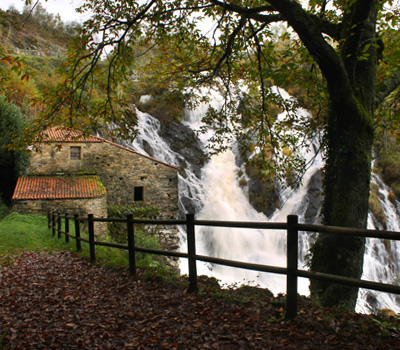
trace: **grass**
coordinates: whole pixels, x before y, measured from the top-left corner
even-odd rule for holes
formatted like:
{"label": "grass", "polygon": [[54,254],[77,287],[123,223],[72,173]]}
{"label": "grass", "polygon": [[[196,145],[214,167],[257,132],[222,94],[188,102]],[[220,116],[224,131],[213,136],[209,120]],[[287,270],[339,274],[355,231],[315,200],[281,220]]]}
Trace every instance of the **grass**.
{"label": "grass", "polygon": [[[12,263],[13,257],[23,251],[30,251],[54,253],[61,251],[67,251],[76,252],[76,241],[71,238],[69,243],[65,243],[65,236],[58,238],[57,234],[53,237],[52,230],[48,228],[47,217],[42,215],[23,215],[13,212],[0,221],[0,264]],[[199,294],[212,294],[214,298],[221,299],[225,302],[246,302],[255,297],[262,302],[266,295],[272,296],[268,291],[259,288],[231,286],[227,288],[221,288],[217,279],[199,275]],[[187,287],[187,277],[181,277],[173,270],[167,266],[163,260],[150,254],[137,253],[137,265],[141,278],[145,281],[152,281],[164,284],[175,284],[177,288]],[[127,250],[101,246],[96,246],[96,263],[108,268],[117,270],[128,269],[129,263]],[[154,238],[146,235],[135,230],[137,246],[157,249],[159,246],[155,245]],[[79,255],[88,260],[90,259],[89,245],[82,241],[82,251]],[[74,235],[73,226],[70,222],[70,232]],[[101,236],[100,241],[112,241]],[[82,238],[88,238],[85,234],[81,233]],[[62,229],[64,229],[64,222],[62,222]]]}
{"label": "grass", "polygon": [[[0,257],[3,259],[12,259],[12,256],[17,254],[22,251],[43,251],[50,252],[67,251],[76,252],[76,241],[70,237],[69,243],[65,243],[65,234],[60,238],[52,236],[52,230],[48,228],[47,217],[42,215],[23,215],[13,212],[0,221]],[[129,265],[128,254],[127,250],[101,246],[96,246],[96,262],[108,268],[117,269],[126,269]],[[168,268],[163,265],[163,261],[148,254],[143,254],[137,253],[137,266],[144,268],[157,268],[158,271]],[[159,248],[154,246],[154,237],[148,237],[136,231],[137,246],[152,248]],[[90,258],[89,244],[82,242],[82,251],[78,254],[86,259]],[[106,237],[102,237],[98,240],[110,242],[112,240]],[[71,234],[74,234],[74,227],[70,224],[70,228]],[[87,234],[81,233],[82,238],[87,238]],[[62,229],[64,229],[64,223],[62,223]]]}
{"label": "grass", "polygon": [[47,225],[47,218],[42,215],[21,215],[17,213],[11,213],[0,222],[0,255],[3,256],[18,254],[18,252],[22,250],[29,251],[42,251],[67,250],[72,250],[73,248],[72,244],[67,244],[62,240],[54,239]]}

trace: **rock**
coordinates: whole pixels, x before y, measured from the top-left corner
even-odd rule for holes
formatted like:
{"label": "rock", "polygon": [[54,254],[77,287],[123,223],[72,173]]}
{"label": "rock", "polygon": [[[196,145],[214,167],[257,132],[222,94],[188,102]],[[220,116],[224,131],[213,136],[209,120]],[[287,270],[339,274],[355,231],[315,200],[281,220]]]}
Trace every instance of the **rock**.
{"label": "rock", "polygon": [[172,122],[168,124],[161,124],[160,134],[167,142],[173,151],[181,155],[182,159],[180,161],[182,167],[188,167],[190,164],[195,175],[199,178],[201,177],[201,170],[205,163],[207,157],[197,136],[192,129],[181,123]]}
{"label": "rock", "polygon": [[307,195],[308,199],[307,208],[304,215],[304,219],[305,223],[313,223],[317,222],[317,219],[320,213],[322,202],[322,179],[321,172],[317,171],[311,178],[307,188]]}
{"label": "rock", "polygon": [[272,181],[268,181],[258,178],[253,175],[248,182],[249,200],[252,205],[257,211],[262,212],[268,217],[271,216],[276,209],[279,200],[279,196],[276,190],[275,185]]}

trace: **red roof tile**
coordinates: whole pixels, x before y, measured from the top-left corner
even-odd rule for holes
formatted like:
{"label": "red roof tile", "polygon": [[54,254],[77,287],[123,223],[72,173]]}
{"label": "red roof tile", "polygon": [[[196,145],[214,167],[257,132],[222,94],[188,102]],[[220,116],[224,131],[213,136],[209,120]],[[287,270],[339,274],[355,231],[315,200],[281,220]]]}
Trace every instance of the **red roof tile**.
{"label": "red roof tile", "polygon": [[106,190],[96,175],[83,175],[81,176],[34,176],[19,178],[13,195],[12,199],[16,200],[29,199],[33,200],[38,199],[69,199],[92,198],[100,197],[106,194]]}
{"label": "red roof tile", "polygon": [[99,143],[104,142],[104,139],[91,135],[87,136],[83,136],[81,132],[76,130],[72,130],[67,128],[57,126],[48,129],[42,132],[41,135],[42,137],[41,142],[70,142]]}

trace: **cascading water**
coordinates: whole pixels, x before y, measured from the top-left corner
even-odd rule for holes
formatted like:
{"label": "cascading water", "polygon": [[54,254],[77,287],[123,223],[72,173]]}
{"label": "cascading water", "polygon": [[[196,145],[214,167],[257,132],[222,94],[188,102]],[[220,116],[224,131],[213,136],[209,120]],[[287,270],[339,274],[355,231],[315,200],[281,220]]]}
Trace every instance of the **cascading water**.
{"label": "cascading water", "polygon": [[[179,174],[180,210],[184,213],[195,210],[197,219],[236,221],[266,221],[285,222],[287,215],[294,214],[299,215],[299,222],[316,222],[318,209],[314,207],[314,213],[310,216],[312,184],[317,183],[317,197],[320,191],[319,173],[324,163],[318,155],[305,174],[301,186],[295,190],[288,189],[281,196],[282,206],[269,218],[255,210],[250,204],[245,190],[240,186],[237,174],[239,170],[233,150],[227,150],[226,152],[212,156],[202,170],[200,177],[195,175],[188,163],[186,167],[184,176]],[[197,253],[221,258],[279,266],[286,266],[286,236],[284,232],[249,229],[236,229],[201,227],[196,229]],[[400,243],[392,242],[390,248],[386,242],[376,239],[368,239],[366,247],[363,279],[392,283],[398,277],[400,269]],[[159,121],[147,114],[137,111],[140,133],[133,143],[133,148],[139,152],[153,156],[165,162],[179,166],[182,162],[181,155],[171,150],[167,142],[159,136]],[[213,276],[227,284],[243,282],[269,288],[273,293],[285,292],[285,277],[276,275],[206,264],[198,264],[198,273]],[[400,309],[398,297],[390,294],[360,290],[357,312],[371,312],[371,309],[389,308],[398,313]],[[380,200],[387,216],[387,229],[400,231],[400,224],[397,217],[398,209],[387,198],[387,189],[377,175],[373,175],[374,181],[378,184],[381,194]],[[187,111],[184,123],[192,129],[198,129],[208,106],[202,103],[195,111]],[[315,237],[301,232],[300,237],[299,268],[304,267],[304,257]],[[307,295],[309,282],[305,279],[299,279],[299,293]],[[184,259],[181,265],[182,274],[187,271],[187,263]],[[190,210],[186,208],[187,201],[182,200],[189,198],[191,203]],[[221,101],[216,99],[212,101],[216,109]],[[370,214],[369,228],[375,228]],[[201,141],[206,142],[208,135],[204,135]],[[305,157],[315,157],[312,152]],[[182,242],[186,236],[182,231]],[[183,243],[182,250],[186,249]]]}
{"label": "cascading water", "polygon": [[[391,284],[400,282],[400,241],[389,241],[372,238],[367,238],[364,260],[363,279],[381,282]],[[400,314],[400,296],[394,294],[382,293],[360,289],[356,311],[366,313],[376,310],[388,308]],[[389,199],[389,189],[383,182],[378,175],[373,173],[372,176],[372,182],[379,188],[379,199],[381,207],[384,212],[386,220],[386,229],[390,231],[400,231],[399,211],[399,204],[396,200],[396,206]],[[381,225],[377,224],[370,212],[368,220],[368,228],[373,229],[382,229]]]}

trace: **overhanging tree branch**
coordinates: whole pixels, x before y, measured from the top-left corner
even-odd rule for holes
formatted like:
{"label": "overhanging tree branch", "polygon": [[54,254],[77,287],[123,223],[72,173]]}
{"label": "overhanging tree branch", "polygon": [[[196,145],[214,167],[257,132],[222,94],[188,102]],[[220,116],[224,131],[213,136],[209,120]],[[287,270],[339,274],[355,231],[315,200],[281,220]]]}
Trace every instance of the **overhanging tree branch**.
{"label": "overhanging tree branch", "polygon": [[376,90],[376,96],[375,100],[376,104],[376,107],[378,107],[382,104],[386,97],[390,95],[394,90],[400,87],[400,70],[398,70],[398,71],[392,74],[387,78],[378,84]]}
{"label": "overhanging tree branch", "polygon": [[269,0],[270,4],[276,8],[284,17],[288,23],[295,31],[299,36],[302,41],[319,66],[328,83],[329,89],[332,93],[339,90],[346,91],[349,95],[351,92],[351,85],[344,66],[341,59],[333,47],[327,42],[323,36],[323,32],[314,18],[307,13],[298,2],[287,0]]}

